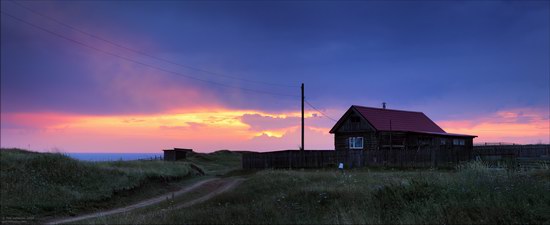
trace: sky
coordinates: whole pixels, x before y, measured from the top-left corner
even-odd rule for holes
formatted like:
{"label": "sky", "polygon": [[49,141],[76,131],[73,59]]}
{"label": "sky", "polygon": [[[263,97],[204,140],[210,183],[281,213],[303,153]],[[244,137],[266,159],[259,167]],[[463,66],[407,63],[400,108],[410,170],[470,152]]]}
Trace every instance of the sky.
{"label": "sky", "polygon": [[261,151],[298,148],[300,144],[300,84],[305,82],[305,98],[315,109],[306,105],[305,149],[333,149],[333,135],[327,132],[351,105],[378,107],[385,101],[388,108],[423,112],[447,132],[477,135],[473,142],[550,143],[550,1],[219,1],[1,1],[1,81],[0,85],[1,147],[28,148],[39,151],[84,152],[155,152],[173,147],[192,148],[203,153],[223,149]]}

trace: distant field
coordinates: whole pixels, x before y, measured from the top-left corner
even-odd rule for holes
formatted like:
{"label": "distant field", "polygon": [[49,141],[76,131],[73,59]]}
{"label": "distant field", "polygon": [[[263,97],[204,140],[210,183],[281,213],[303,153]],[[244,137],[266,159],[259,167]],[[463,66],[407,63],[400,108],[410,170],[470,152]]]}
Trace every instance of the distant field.
{"label": "distant field", "polygon": [[240,166],[240,155],[233,153],[196,154],[187,161],[181,162],[147,161],[126,161],[92,162],[79,161],[57,153],[39,153],[16,149],[1,149],[0,154],[1,214],[2,218],[31,218],[39,221],[43,218],[66,215],[72,215],[97,209],[108,208],[124,205],[134,201],[169,192],[182,186],[186,182],[201,178],[197,177],[198,171],[189,165],[195,161],[200,169],[210,174],[223,174]]}
{"label": "distant field", "polygon": [[392,170],[353,170],[343,173],[333,170],[266,170],[257,172],[235,190],[218,196],[202,204],[189,208],[171,211],[169,203],[114,216],[99,218],[82,222],[93,224],[215,224],[223,223],[242,224],[424,224],[473,224],[521,223],[550,224],[550,171],[514,172],[490,169],[480,163],[471,163],[455,171],[419,170],[408,171]]}

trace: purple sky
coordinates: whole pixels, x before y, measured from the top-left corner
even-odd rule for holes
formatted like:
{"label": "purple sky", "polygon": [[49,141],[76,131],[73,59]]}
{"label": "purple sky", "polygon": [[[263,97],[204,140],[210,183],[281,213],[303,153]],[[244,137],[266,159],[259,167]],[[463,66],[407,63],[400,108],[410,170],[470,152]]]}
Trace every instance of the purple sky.
{"label": "purple sky", "polygon": [[[383,101],[391,108],[424,112],[435,121],[450,125],[443,129],[470,132],[486,132],[472,127],[487,122],[495,129],[500,129],[494,124],[531,124],[539,130],[528,138],[517,136],[516,128],[510,128],[509,134],[486,139],[481,135],[479,140],[521,142],[549,142],[550,80],[550,1],[389,1],[263,2],[113,1],[17,1],[2,1],[1,38],[1,83],[2,147],[32,144],[46,149],[58,146],[69,151],[79,151],[79,145],[64,144],[62,139],[54,143],[45,141],[36,134],[62,124],[25,125],[17,115],[62,115],[66,117],[106,117],[128,115],[164,115],[187,109],[194,112],[211,112],[213,108],[228,111],[247,111],[238,117],[257,138],[277,129],[280,134],[269,138],[279,148],[295,148],[296,144],[278,136],[291,134],[294,121],[264,120],[275,115],[289,115],[298,111],[300,106],[299,97],[275,96],[226,87],[222,85],[298,96],[300,82],[306,83],[306,99],[335,120],[352,104],[379,107]],[[38,14],[45,15],[106,40],[167,60],[209,72],[177,66],[132,52],[70,29]],[[186,75],[180,76],[108,55],[66,40],[25,23],[21,20],[81,43],[149,65]],[[324,117],[310,120],[313,129],[330,129],[334,122]],[[294,87],[273,86],[216,76],[211,73],[268,83],[276,83]],[[332,148],[332,136],[319,136],[318,147]],[[251,148],[262,144],[251,141],[249,146],[226,142],[226,148]],[[514,121],[505,120],[507,113],[515,114]],[[204,149],[211,150],[215,147],[205,145]],[[184,76],[207,80],[202,82]],[[152,137],[152,143],[162,142]],[[182,121],[188,125],[196,122]]]}

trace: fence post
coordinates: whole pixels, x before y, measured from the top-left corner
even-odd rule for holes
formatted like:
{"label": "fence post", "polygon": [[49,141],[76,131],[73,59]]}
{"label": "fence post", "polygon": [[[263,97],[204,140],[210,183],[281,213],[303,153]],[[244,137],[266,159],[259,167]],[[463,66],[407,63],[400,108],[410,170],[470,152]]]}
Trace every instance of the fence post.
{"label": "fence post", "polygon": [[292,164],[291,151],[288,151],[288,157],[287,155],[288,159],[288,163],[289,169],[292,169]]}
{"label": "fence post", "polygon": [[241,157],[241,168],[245,169],[249,169],[247,168],[245,168],[246,163],[244,162],[245,158],[245,156],[244,158],[245,154],[242,154]]}
{"label": "fence post", "polygon": [[434,150],[434,148],[430,148],[431,162],[432,162],[431,164],[433,165],[431,165],[434,169],[437,165],[437,163],[436,152]]}

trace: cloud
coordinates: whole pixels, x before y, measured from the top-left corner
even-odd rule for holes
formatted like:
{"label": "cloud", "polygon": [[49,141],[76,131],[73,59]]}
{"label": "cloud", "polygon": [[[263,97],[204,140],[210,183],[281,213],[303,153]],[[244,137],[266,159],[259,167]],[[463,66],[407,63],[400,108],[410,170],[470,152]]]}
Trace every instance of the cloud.
{"label": "cloud", "polygon": [[[81,152],[89,151],[100,152],[156,152],[163,148],[180,147],[193,148],[198,151],[212,151],[222,149],[265,151],[281,149],[297,149],[300,145],[299,111],[276,114],[250,110],[234,110],[223,108],[205,108],[191,109],[181,108],[161,113],[124,115],[90,115],[59,113],[2,113],[1,135],[2,147],[25,147],[29,144],[36,150],[47,150],[53,148],[59,148],[66,151]],[[507,109],[469,119],[436,121],[446,132],[479,135],[475,142],[504,142],[529,143],[548,142],[550,127],[548,114],[542,109],[521,108],[523,109]],[[334,123],[321,116],[315,116],[313,112],[306,112],[306,149],[333,149],[333,136],[327,132]]]}
{"label": "cloud", "polygon": [[[295,149],[299,149],[301,144],[301,133],[300,129],[296,128],[297,129],[292,129],[285,133],[280,137],[276,137],[265,134],[260,135],[255,137],[248,141],[243,145],[243,148],[248,149],[255,149],[259,151],[269,151],[278,150]],[[305,129],[305,148],[311,150],[327,150],[334,149],[333,139],[333,135],[318,129],[313,129],[309,127]]]}
{"label": "cloud", "polygon": [[522,144],[545,143],[550,143],[550,121],[548,113],[545,109],[539,108],[518,108],[516,109],[508,109],[495,112],[491,114],[478,116],[468,120],[446,120],[437,122],[444,130],[450,133],[460,133],[478,135],[479,137],[473,140],[476,142],[510,142]]}
{"label": "cloud", "polygon": [[[543,111],[507,110],[487,114],[485,110],[507,107],[539,106],[548,104],[548,19],[548,9],[537,3],[443,4],[436,6],[419,4],[413,11],[406,5],[369,2],[353,4],[315,4],[247,3],[243,7],[228,3],[224,6],[192,2],[165,2],[161,4],[146,1],[134,4],[105,2],[54,2],[36,1],[23,4],[93,34],[155,56],[221,74],[265,82],[294,84],[305,81],[308,100],[336,120],[352,104],[379,105],[383,100],[396,107],[428,112],[430,117],[438,119],[449,132],[480,134],[476,140],[504,139],[517,142],[535,142],[539,139],[547,140],[548,120]],[[111,56],[71,43],[7,18],[2,21],[2,80],[1,84],[2,145],[35,142],[43,146],[66,145],[69,150],[146,150],[153,146],[180,144],[193,145],[206,150],[244,146],[247,140],[256,137],[278,146],[295,147],[294,133],[299,127],[298,98],[284,98],[261,95],[205,83],[161,71]],[[138,61],[195,77],[258,90],[296,95],[300,88],[265,87],[212,76],[133,53],[44,20],[8,2],[2,2],[3,7],[27,20],[92,46]],[[324,135],[335,122],[308,111],[306,121],[308,132]],[[284,49],[294,49],[290,54]]]}
{"label": "cloud", "polygon": [[2,121],[1,126],[2,128],[23,129],[38,129],[47,127],[52,126],[58,124],[67,123],[73,120],[74,118],[69,116],[53,113],[42,113],[38,114],[36,113],[0,113],[1,121]]}
{"label": "cloud", "polygon": [[[149,152],[164,148],[177,146],[193,148],[199,151],[211,151],[221,149],[240,149],[257,150],[279,148],[294,148],[296,131],[298,126],[289,122],[296,119],[297,112],[290,112],[282,114],[272,114],[259,111],[247,110],[234,110],[223,108],[208,108],[190,109],[182,108],[160,113],[149,114],[115,115],[91,115],[60,113],[2,113],[2,124],[1,129],[2,147],[25,147],[30,143],[37,150],[46,150],[54,147],[77,152],[89,151],[134,152]],[[327,129],[312,126],[307,130],[317,134],[328,135]],[[307,112],[308,121],[312,121],[322,118],[313,116],[311,112]],[[307,143],[324,143],[328,140],[312,139]],[[247,118],[248,123],[243,123],[243,118]],[[260,143],[263,139],[267,143]],[[262,139],[266,136],[271,138]]]}
{"label": "cloud", "polygon": [[[271,137],[276,137],[280,138],[287,133],[299,128],[301,125],[301,115],[291,114],[266,115],[258,114],[246,114],[239,118],[243,123],[248,125],[251,131],[257,132],[259,137],[265,135]],[[328,132],[329,128],[333,126],[333,122],[324,117],[319,116],[315,111],[306,111],[304,115],[305,119],[305,126],[315,131]]]}
{"label": "cloud", "polygon": [[258,114],[246,114],[241,117],[241,121],[246,124],[250,126],[251,130],[257,131],[268,130],[275,130],[292,127],[299,126],[300,124],[300,117],[292,116],[287,117],[275,116],[268,116],[270,115],[265,116]]}

